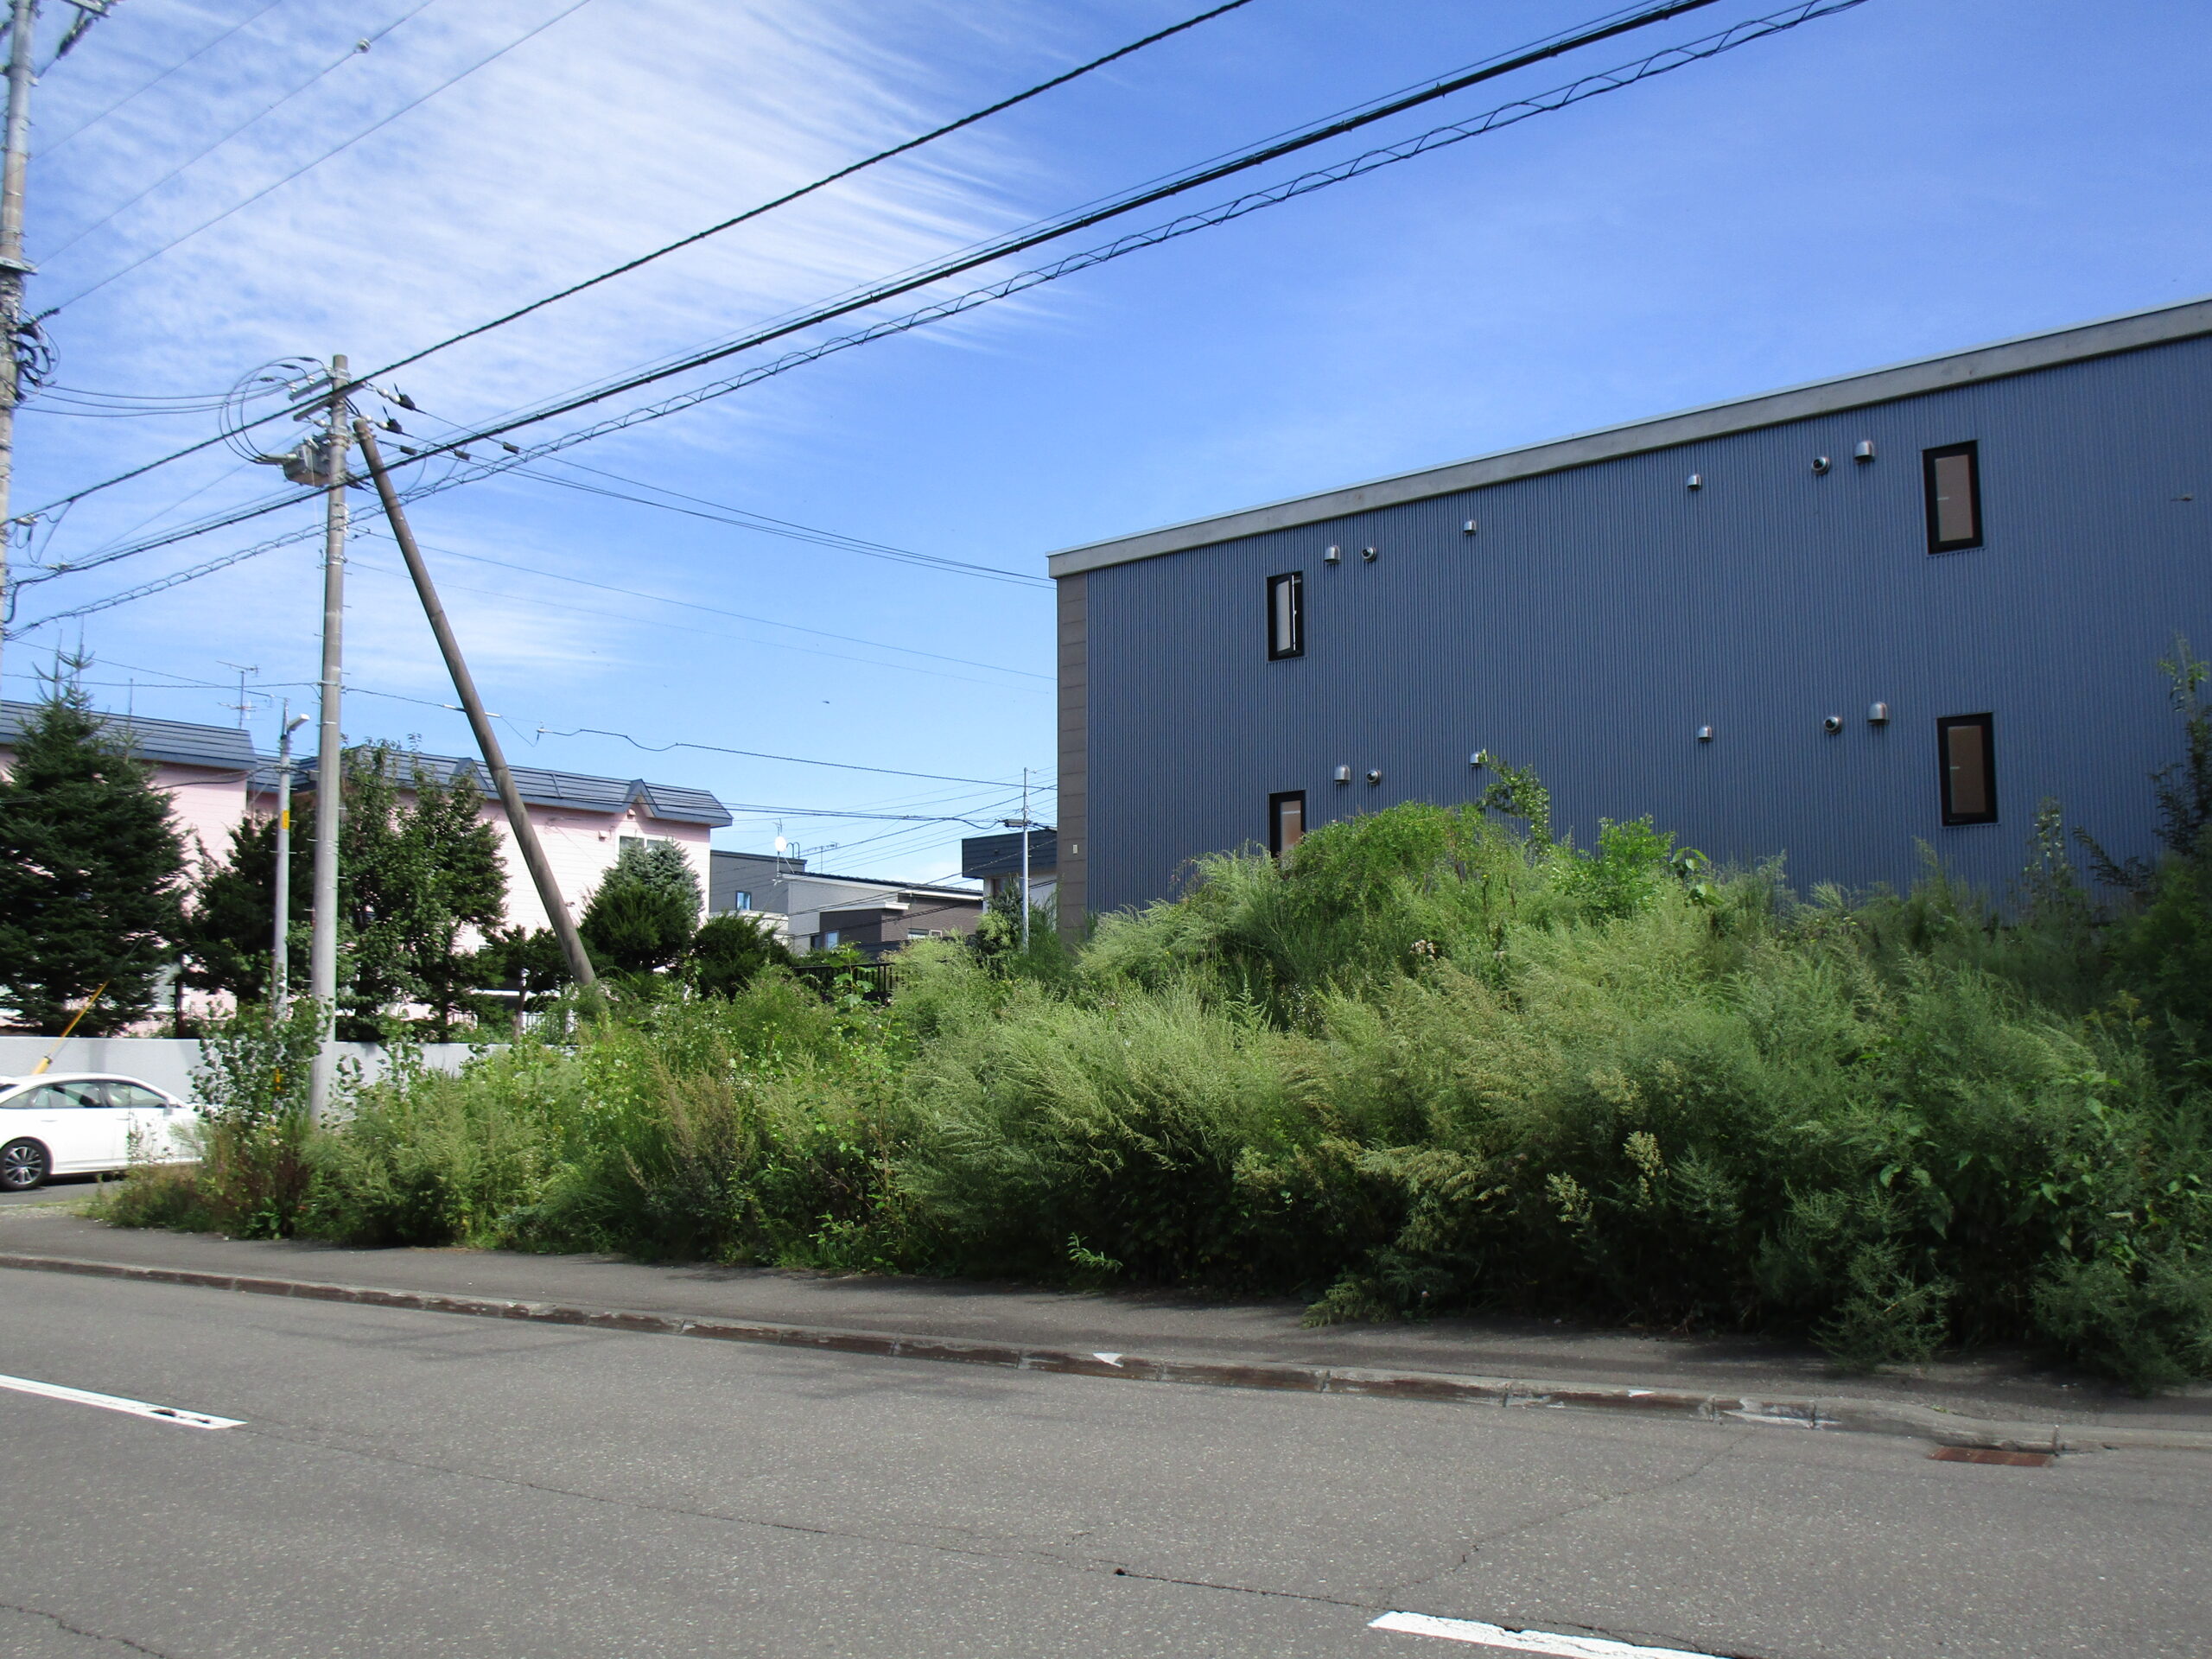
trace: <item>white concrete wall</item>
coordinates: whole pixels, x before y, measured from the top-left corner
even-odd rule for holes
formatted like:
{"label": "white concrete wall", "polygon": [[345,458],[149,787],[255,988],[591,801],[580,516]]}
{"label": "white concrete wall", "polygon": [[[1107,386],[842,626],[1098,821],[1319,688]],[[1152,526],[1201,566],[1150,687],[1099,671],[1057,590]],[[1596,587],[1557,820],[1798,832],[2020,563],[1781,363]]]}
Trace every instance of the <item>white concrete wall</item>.
{"label": "white concrete wall", "polygon": [[[190,1071],[200,1058],[198,1040],[135,1037],[73,1038],[59,1042],[49,1037],[0,1036],[0,1078],[29,1075],[49,1050],[54,1053],[49,1071],[115,1073],[135,1077],[187,1098],[194,1096]],[[359,1062],[365,1078],[381,1077],[389,1062],[381,1045],[342,1042],[333,1046],[337,1054]],[[425,1063],[436,1069],[455,1072],[474,1051],[465,1044],[423,1045]]]}

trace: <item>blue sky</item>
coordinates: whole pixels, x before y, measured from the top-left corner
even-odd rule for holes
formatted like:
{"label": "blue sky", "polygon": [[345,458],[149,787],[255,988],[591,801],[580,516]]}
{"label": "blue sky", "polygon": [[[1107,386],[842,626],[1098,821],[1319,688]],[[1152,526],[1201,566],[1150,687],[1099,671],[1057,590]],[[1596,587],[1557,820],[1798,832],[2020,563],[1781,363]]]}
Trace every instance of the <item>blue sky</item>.
{"label": "blue sky", "polygon": [[[2212,103],[2201,93],[2212,10],[2179,3],[1872,0],[1854,11],[1071,278],[933,329],[876,343],[570,454],[620,477],[846,537],[1037,576],[1052,549],[1697,404],[2212,291]],[[125,0],[38,89],[29,245],[64,386],[149,397],[219,392],[266,360],[343,351],[367,368],[1198,10],[1196,0]],[[826,868],[917,880],[952,871],[963,826],[884,817],[1005,817],[1025,765],[1048,785],[1053,765],[1050,592],[946,573],[508,477],[423,500],[415,520],[514,760],[704,786],[742,810],[717,844],[761,850],[781,831]],[[978,129],[398,375],[434,434],[716,338],[855,283],[1583,21],[1596,4],[1255,0],[1244,8]],[[304,541],[150,597],[10,640],[7,695],[80,633],[101,700],[173,718],[231,721],[239,664],[268,694],[311,704],[320,613],[316,547]],[[348,615],[348,734],[465,753],[469,739],[388,540],[356,541]],[[35,398],[20,420],[16,511],[213,432],[210,414],[86,419]],[[270,490],[276,477],[219,449],[82,502],[27,556],[53,563]],[[1308,155],[1331,160],[1775,9],[1742,0],[1452,99]],[[23,591],[19,626],[311,522],[304,507]],[[338,155],[81,298],[73,297],[505,48],[510,48]],[[268,104],[297,94],[87,234],[78,234]],[[937,781],[737,756],[689,743],[983,781]],[[108,114],[99,112],[241,22],[245,26]]]}

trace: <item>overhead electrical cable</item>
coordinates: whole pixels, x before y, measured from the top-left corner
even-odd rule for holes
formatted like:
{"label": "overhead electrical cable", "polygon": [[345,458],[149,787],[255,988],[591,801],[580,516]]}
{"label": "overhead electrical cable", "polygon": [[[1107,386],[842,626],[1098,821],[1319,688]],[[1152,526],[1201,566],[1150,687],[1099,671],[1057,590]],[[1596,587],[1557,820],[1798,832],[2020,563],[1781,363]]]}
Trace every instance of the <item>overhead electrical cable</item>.
{"label": "overhead electrical cable", "polygon": [[[1709,36],[1504,106],[1468,122],[1451,125],[1183,218],[870,327],[805,348],[742,373],[614,416],[436,481],[418,484],[404,493],[410,500],[508,471],[612,432],[680,411],[831,353],[950,316],[996,298],[1333,184],[1448,143],[1621,88],[1821,18],[1854,8],[1866,0],[1802,0],[1801,3]],[[193,580],[264,551],[321,533],[312,526],[79,608],[42,618],[29,628],[87,614]],[[609,391],[477,429],[466,436],[442,442],[399,463],[410,466],[613,394]],[[125,557],[277,509],[286,499],[230,514],[222,523],[182,531],[117,553]],[[1649,22],[1709,3],[1713,0],[1686,0],[1643,16]],[[1629,25],[1616,23],[1596,39],[1618,33]],[[722,357],[743,347],[732,346],[711,354]]]}
{"label": "overhead electrical cable", "polygon": [[97,111],[57,139],[40,149],[32,159],[43,161],[82,133],[192,64],[283,3],[284,0],[267,0],[264,4],[169,67]]}
{"label": "overhead electrical cable", "polygon": [[[1002,681],[988,681],[917,664],[883,661],[789,641],[755,640],[747,642],[762,648],[795,652],[872,667],[958,680],[1001,691],[1023,691],[1043,696],[1043,687],[1008,686]],[[626,617],[619,620],[638,626],[696,634],[728,644],[734,637],[728,631],[697,627],[656,618]],[[532,607],[582,615],[603,623],[609,620],[606,609],[563,603],[537,595],[526,601]],[[447,588],[512,601],[516,598],[510,591],[448,582],[441,584]],[[349,560],[356,567],[404,578],[404,569],[375,563],[355,554]]]}
{"label": "overhead electrical cable", "polygon": [[362,54],[375,43],[434,3],[436,0],[422,0],[409,11],[365,38],[358,40],[340,56],[295,87],[213,139],[97,219],[79,229],[67,240],[40,255],[42,261],[51,261],[178,176],[220,147]]}
{"label": "overhead electrical cable", "polygon": [[[714,226],[655,250],[399,359],[374,372],[368,378],[381,377],[469,339],[474,338],[568,297],[798,200],[859,172],[916,149],[1017,105],[1219,16],[1249,3],[1249,0],[1231,0],[1146,36],[959,118],[847,165],[769,201],[754,206]],[[90,488],[100,489],[203,448],[218,440],[209,440]],[[435,0],[423,0],[417,11]]]}
{"label": "overhead electrical cable", "polygon": [[995,664],[848,635],[738,612],[700,601],[588,579],[493,557],[425,543],[427,550],[477,563],[486,564],[536,577],[726,617],[758,625],[782,628],[848,643],[1046,682],[1054,677]]}
{"label": "overhead electrical cable", "polygon": [[54,315],[167,253],[263,199],[378,132],[590,3],[594,0],[574,0],[562,10],[317,156],[207,219],[143,255],[41,313],[41,319]]}

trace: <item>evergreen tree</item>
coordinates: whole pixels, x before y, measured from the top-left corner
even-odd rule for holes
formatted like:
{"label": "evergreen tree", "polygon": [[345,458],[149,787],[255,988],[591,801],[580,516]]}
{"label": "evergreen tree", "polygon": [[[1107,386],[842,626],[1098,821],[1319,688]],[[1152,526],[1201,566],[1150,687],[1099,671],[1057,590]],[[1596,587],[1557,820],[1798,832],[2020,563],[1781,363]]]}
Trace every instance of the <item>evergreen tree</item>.
{"label": "evergreen tree", "polygon": [[772,963],[788,966],[794,961],[791,951],[766,923],[751,914],[735,913],[715,916],[700,927],[691,942],[684,961],[698,992],[705,995],[732,996],[749,985],[762,969]]}
{"label": "evergreen tree", "polygon": [[[274,817],[244,819],[232,829],[226,856],[203,862],[186,925],[187,982],[196,988],[228,991],[243,1005],[265,1002],[270,988],[276,827]],[[303,989],[311,925],[313,838],[296,809],[289,884],[289,963],[294,990]]]}
{"label": "evergreen tree", "polygon": [[672,843],[628,838],[621,843],[617,861],[591,896],[578,927],[595,963],[627,975],[645,975],[675,963],[691,944],[702,904],[698,881],[681,849]]}
{"label": "evergreen tree", "polygon": [[11,772],[0,784],[0,992],[21,1025],[57,1033],[98,987],[107,988],[77,1029],[86,1035],[118,1032],[143,1016],[153,1003],[156,978],[171,960],[182,928],[183,848],[166,798],[150,785],[151,768],[131,757],[128,740],[108,731],[79,687],[55,681],[16,739]]}

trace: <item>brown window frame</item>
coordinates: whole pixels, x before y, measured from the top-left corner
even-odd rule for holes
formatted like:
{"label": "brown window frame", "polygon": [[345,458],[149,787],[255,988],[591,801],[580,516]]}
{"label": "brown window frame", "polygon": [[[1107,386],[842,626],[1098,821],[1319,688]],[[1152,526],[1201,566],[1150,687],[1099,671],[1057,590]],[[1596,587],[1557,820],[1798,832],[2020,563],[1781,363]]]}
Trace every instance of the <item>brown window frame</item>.
{"label": "brown window frame", "polygon": [[[1275,661],[1300,657],[1305,653],[1305,637],[1302,588],[1302,571],[1293,571],[1269,576],[1266,584],[1266,621],[1268,661]],[[1276,620],[1278,591],[1287,586],[1291,594],[1289,620],[1290,641],[1286,645],[1277,638]]]}
{"label": "brown window frame", "polygon": [[[1943,717],[1936,721],[1942,824],[1948,827],[1994,823],[1999,821],[1993,713]],[[1981,730],[1982,784],[1986,810],[1974,814],[1961,814],[1954,810],[1954,784],[1950,750],[1950,734],[1955,728],[1977,727]]]}
{"label": "brown window frame", "polygon": [[1282,807],[1295,801],[1300,813],[1300,830],[1298,841],[1292,843],[1293,848],[1304,839],[1307,832],[1306,823],[1306,791],[1300,790],[1270,793],[1268,804],[1268,824],[1269,851],[1277,859],[1282,858],[1287,849],[1282,844]]}
{"label": "brown window frame", "polygon": [[[1932,555],[1981,548],[1985,543],[1982,497],[1980,486],[1978,442],[1969,441],[1923,450],[1924,505],[1929,552]],[[1947,540],[1942,537],[1938,499],[1937,462],[1957,456],[1964,456],[1967,463],[1968,505],[1974,524],[1971,537]]]}

